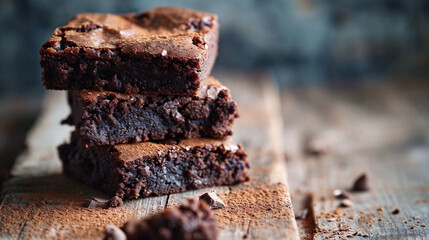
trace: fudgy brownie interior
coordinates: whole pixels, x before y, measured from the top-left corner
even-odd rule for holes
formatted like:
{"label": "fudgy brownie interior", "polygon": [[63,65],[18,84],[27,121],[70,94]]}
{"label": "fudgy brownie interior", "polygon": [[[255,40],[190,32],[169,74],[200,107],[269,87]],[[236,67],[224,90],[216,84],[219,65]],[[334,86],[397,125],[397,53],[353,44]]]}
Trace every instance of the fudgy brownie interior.
{"label": "fudgy brownie interior", "polygon": [[202,83],[197,95],[193,96],[123,94],[112,92],[98,92],[85,90],[69,92],[69,103],[73,112],[65,122],[76,126],[76,132],[84,143],[88,145],[105,145],[123,143],[130,143],[154,140],[185,138],[212,137],[219,138],[232,135],[232,126],[234,119],[238,117],[238,111],[236,103],[232,99],[228,89],[211,76]]}
{"label": "fudgy brownie interior", "polygon": [[211,139],[203,138],[161,142],[157,143],[151,142],[85,147],[74,137],[71,143],[59,146],[60,157],[63,163],[64,172],[68,175],[107,193],[112,196],[118,196],[123,199],[163,195],[195,189],[220,185],[229,185],[249,180],[246,170],[249,166],[245,152],[240,145],[235,143],[230,139]]}

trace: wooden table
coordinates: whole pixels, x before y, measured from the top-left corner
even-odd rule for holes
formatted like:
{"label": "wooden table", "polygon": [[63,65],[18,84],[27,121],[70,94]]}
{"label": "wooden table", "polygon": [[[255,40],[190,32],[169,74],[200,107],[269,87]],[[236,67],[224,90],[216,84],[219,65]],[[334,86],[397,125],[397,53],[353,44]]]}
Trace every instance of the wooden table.
{"label": "wooden table", "polygon": [[[284,150],[288,157],[288,170],[289,182],[295,213],[308,207],[311,213],[307,219],[298,221],[302,237],[309,239],[347,239],[352,237],[359,239],[429,239],[429,84],[425,82],[408,81],[385,84],[369,84],[347,88],[323,88],[287,91],[282,93],[282,101],[284,125]],[[349,208],[338,208],[339,201],[331,195],[335,189],[349,190],[355,180],[363,172],[369,176],[371,191],[352,194],[354,206]],[[329,153],[319,156],[307,154],[303,150],[309,141],[318,143],[332,149]],[[394,209],[399,209],[399,214],[393,214]]]}
{"label": "wooden table", "polygon": [[[211,189],[205,189],[158,197],[126,201],[123,207],[110,209],[89,209],[84,206],[85,199],[93,197],[107,197],[92,189],[62,175],[60,162],[55,147],[68,139],[71,128],[59,125],[60,120],[67,116],[68,109],[65,99],[65,92],[50,92],[46,97],[41,115],[27,139],[28,149],[18,159],[12,171],[13,178],[9,179],[3,186],[0,209],[0,239],[38,239],[42,238],[63,239],[101,239],[104,227],[108,224],[122,225],[130,217],[144,217],[158,211],[178,204],[188,197],[196,197]],[[241,117],[235,124],[235,141],[242,142],[249,155],[251,181],[240,185],[214,188],[228,205],[224,208],[213,212],[218,217],[220,239],[298,239],[298,232],[292,209],[291,201],[286,181],[286,171],[282,148],[282,126],[280,97],[273,81],[263,74],[244,75],[231,73],[220,78],[224,84],[230,87],[234,98],[239,104]]]}
{"label": "wooden table", "polygon": [[[377,85],[371,84],[342,88],[304,88],[279,91],[270,75],[263,73],[221,72],[216,74],[231,90],[240,107],[241,118],[235,124],[235,139],[242,142],[249,154],[249,159],[252,165],[252,182],[231,187],[215,188],[229,205],[225,209],[215,211],[220,223],[220,239],[299,239],[298,231],[303,239],[429,239],[429,84],[417,81]],[[8,220],[7,228],[0,225],[0,238],[13,239],[44,238],[99,238],[106,224],[120,224],[133,215],[144,216],[179,203],[186,197],[194,197],[207,190],[129,201],[121,208],[104,210],[83,208],[82,203],[86,198],[103,195],[60,174],[61,166],[54,147],[67,139],[70,128],[61,127],[57,124],[67,113],[63,94],[52,93],[47,96],[43,113],[27,138],[28,150],[20,156],[13,170],[13,177],[3,185],[0,209],[0,224]],[[336,189],[349,190],[355,178],[363,172],[369,176],[371,191],[352,194],[354,206],[347,208],[339,207],[340,200],[333,197],[332,192]],[[245,202],[241,205],[233,204],[233,199],[254,192],[263,197],[263,201]],[[261,218],[246,209],[249,205],[259,209],[264,206],[272,207],[272,212]],[[296,214],[307,208],[310,213],[303,219],[295,220],[292,212],[289,191]],[[310,155],[305,149],[314,142],[327,151]],[[239,212],[246,216],[238,221],[233,215]],[[399,214],[393,214],[394,209],[399,209]]]}

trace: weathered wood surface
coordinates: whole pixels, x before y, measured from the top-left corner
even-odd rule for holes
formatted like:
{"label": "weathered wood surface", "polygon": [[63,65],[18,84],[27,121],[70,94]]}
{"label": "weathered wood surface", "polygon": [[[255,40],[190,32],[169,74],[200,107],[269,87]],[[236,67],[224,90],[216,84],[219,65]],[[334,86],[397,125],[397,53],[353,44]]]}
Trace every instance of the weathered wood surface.
{"label": "weathered wood surface", "polygon": [[[364,86],[351,89],[312,89],[298,90],[282,93],[284,124],[284,148],[289,160],[288,165],[289,182],[295,211],[309,207],[314,216],[310,216],[305,220],[298,220],[298,226],[306,239],[345,239],[353,237],[359,239],[429,239],[429,84],[421,82],[410,82],[378,86]],[[331,192],[335,189],[350,189],[356,177],[362,173],[368,173],[372,189],[368,192],[352,193],[354,206],[349,208],[338,208],[340,201],[334,198]],[[323,156],[312,156],[304,153],[306,137],[321,142],[331,148],[331,152]],[[392,214],[394,209],[400,209],[400,214]]]}
{"label": "weathered wood surface", "polygon": [[[64,92],[50,92],[45,99],[44,110],[27,139],[28,150],[20,156],[12,172],[13,177],[4,184],[1,197],[0,214],[0,239],[35,239],[46,238],[65,239],[100,238],[105,225],[110,224],[122,225],[125,220],[135,216],[142,217],[152,214],[161,209],[180,203],[186,197],[195,197],[209,189],[188,192],[180,194],[127,201],[122,208],[104,209],[88,209],[83,206],[86,198],[105,196],[61,174],[61,165],[56,154],[56,146],[67,140],[70,128],[59,125],[59,121],[67,115],[68,109],[66,105]],[[239,104],[241,117],[235,124],[235,139],[243,144],[248,153],[251,166],[251,182],[230,187],[215,187],[227,205],[224,209],[214,211],[219,220],[220,239],[299,239],[286,183],[286,171],[283,159],[282,144],[282,125],[279,95],[270,78],[262,74],[246,75],[229,73],[218,76],[231,90],[234,98]],[[258,196],[263,199],[252,198],[243,202],[243,196]]]}

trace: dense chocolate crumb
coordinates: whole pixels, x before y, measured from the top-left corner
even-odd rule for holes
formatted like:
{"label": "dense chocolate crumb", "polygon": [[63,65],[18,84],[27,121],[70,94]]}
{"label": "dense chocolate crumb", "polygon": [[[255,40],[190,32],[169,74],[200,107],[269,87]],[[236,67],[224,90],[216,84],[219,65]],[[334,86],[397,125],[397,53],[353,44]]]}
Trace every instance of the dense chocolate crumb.
{"label": "dense chocolate crumb", "polygon": [[213,192],[209,192],[205,193],[199,197],[199,200],[201,200],[207,203],[213,209],[220,209],[224,207],[225,205],[225,204],[217,195],[215,191],[211,191]]}
{"label": "dense chocolate crumb", "polygon": [[168,209],[152,216],[146,219],[137,220],[135,219],[127,221],[122,228],[128,240],[147,239],[147,240],[158,239],[163,240],[174,239],[199,240],[215,240],[217,237],[217,222],[215,217],[213,216],[209,207],[204,201],[200,201],[196,199],[187,199],[184,203],[177,207]]}
{"label": "dense chocolate crumb", "polygon": [[122,200],[142,197],[157,196],[214,186],[234,184],[248,180],[247,170],[250,166],[246,159],[247,155],[240,145],[235,143],[230,139],[207,139],[202,138],[181,140],[179,145],[171,145],[163,143],[145,142],[133,144],[125,144],[83,147],[76,136],[72,135],[72,143],[59,146],[60,156],[63,162],[64,173],[105,192],[111,196],[116,196],[111,201],[110,207],[122,206]]}
{"label": "dense chocolate crumb", "polygon": [[112,225],[107,225],[105,228],[105,240],[127,240],[127,236],[125,234],[119,227]]}
{"label": "dense chocolate crumb", "polygon": [[233,134],[232,125],[234,121],[238,116],[238,108],[236,102],[232,100],[230,91],[217,80],[210,76],[201,85],[198,95],[192,96],[162,95],[123,94],[115,92],[82,90],[83,91],[69,91],[68,101],[72,111],[69,117],[63,123],[74,125],[81,141],[89,146],[98,145],[113,145],[123,143],[133,143],[145,141],[157,141],[167,139],[181,139],[207,137],[214,138],[220,138],[229,136]]}
{"label": "dense chocolate crumb", "polygon": [[370,189],[369,183],[368,176],[364,173],[356,179],[353,185],[352,190],[355,191],[369,191]]}

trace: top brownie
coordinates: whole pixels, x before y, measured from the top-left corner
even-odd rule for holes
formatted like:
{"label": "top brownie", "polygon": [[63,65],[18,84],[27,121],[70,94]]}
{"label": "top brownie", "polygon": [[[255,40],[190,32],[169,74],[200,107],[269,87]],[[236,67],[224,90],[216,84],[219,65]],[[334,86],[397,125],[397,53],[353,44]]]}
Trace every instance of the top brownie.
{"label": "top brownie", "polygon": [[42,78],[47,89],[68,90],[79,90],[83,89],[126,93],[190,95],[194,95],[197,91],[201,81],[209,76],[217,55],[219,26],[216,15],[193,10],[175,7],[162,7],[137,14],[132,13],[120,15],[89,13],[78,14],[64,26],[56,29],[51,37],[41,48],[41,65],[44,70]]}

